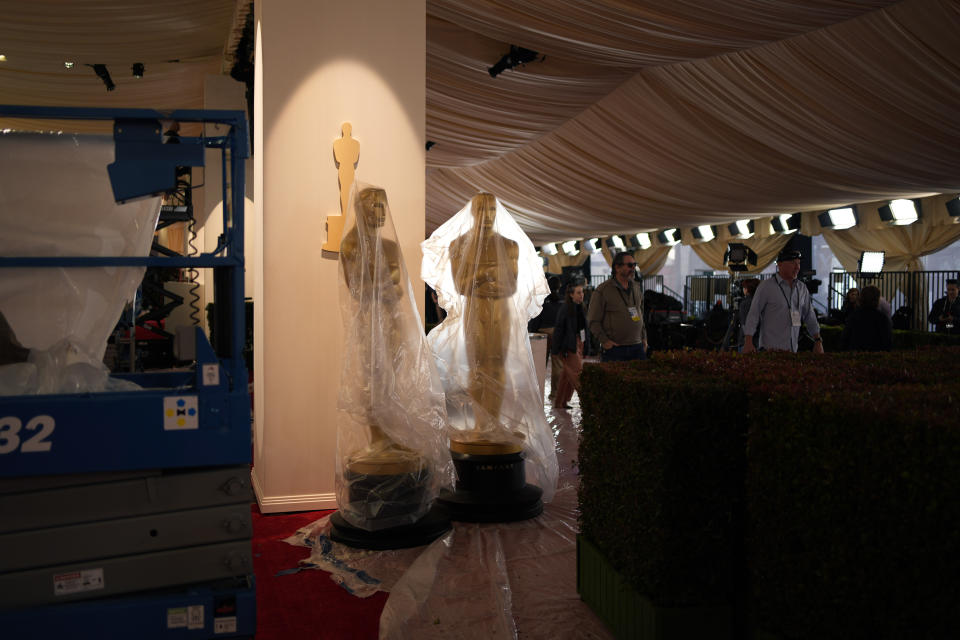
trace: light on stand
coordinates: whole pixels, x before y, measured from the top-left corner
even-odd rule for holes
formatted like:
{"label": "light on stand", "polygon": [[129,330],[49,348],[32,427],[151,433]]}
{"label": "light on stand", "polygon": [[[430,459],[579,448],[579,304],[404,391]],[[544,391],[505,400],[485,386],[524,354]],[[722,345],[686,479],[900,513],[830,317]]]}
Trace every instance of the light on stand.
{"label": "light on stand", "polygon": [[858,261],[858,271],[863,275],[877,275],[882,271],[884,263],[885,255],[885,251],[863,251]]}
{"label": "light on stand", "polygon": [[723,260],[724,264],[730,271],[737,272],[747,271],[750,266],[756,266],[758,258],[756,253],[749,247],[742,243],[729,243],[724,255]]}

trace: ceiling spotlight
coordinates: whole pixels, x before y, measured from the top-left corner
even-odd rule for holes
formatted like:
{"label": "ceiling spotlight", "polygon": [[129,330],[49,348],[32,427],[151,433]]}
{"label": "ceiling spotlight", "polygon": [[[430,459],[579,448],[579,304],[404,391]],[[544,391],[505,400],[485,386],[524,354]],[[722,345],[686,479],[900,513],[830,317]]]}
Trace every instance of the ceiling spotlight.
{"label": "ceiling spotlight", "polygon": [[113,91],[116,87],[112,80],[105,64],[92,64],[94,65],[87,64],[86,66],[92,67],[97,76],[103,81],[108,91]]}
{"label": "ceiling spotlight", "polygon": [[706,241],[714,239],[716,234],[710,225],[703,225],[693,228],[692,233],[695,239]]}
{"label": "ceiling spotlight", "polygon": [[646,232],[643,232],[635,234],[636,243],[637,242],[640,249],[644,250],[649,249],[652,245],[650,238],[650,234]]}
{"label": "ceiling spotlight", "polygon": [[571,256],[575,256],[579,254],[579,242],[571,240],[561,243],[561,248],[565,254]]}
{"label": "ceiling spotlight", "polygon": [[599,238],[594,237],[587,240],[588,249],[589,249],[591,253],[597,253],[601,251],[599,244]]}
{"label": "ceiling spotlight", "polygon": [[800,214],[781,214],[772,218],[770,225],[773,233],[791,233],[798,230],[800,225]]}
{"label": "ceiling spotlight", "polygon": [[731,237],[749,238],[754,235],[755,224],[753,220],[738,220],[728,225],[728,231]]}
{"label": "ceiling spotlight", "polygon": [[557,255],[558,251],[555,243],[549,243],[541,246],[541,252],[546,255],[550,256]]}
{"label": "ceiling spotlight", "polygon": [[960,221],[960,198],[954,197],[947,201],[945,205],[949,216],[956,218]]}
{"label": "ceiling spotlight", "polygon": [[8,60],[4,54],[0,54],[0,62],[4,62]]}
{"label": "ceiling spotlight", "polygon": [[609,237],[606,241],[608,248],[615,248],[618,252],[626,250],[626,246],[622,238],[618,235],[614,235]]}
{"label": "ceiling spotlight", "polygon": [[670,228],[662,231],[657,234],[657,238],[660,243],[664,245],[671,246],[678,244],[680,241],[680,234],[676,228]]}
{"label": "ceiling spotlight", "polygon": [[919,219],[919,210],[915,201],[907,199],[895,199],[877,209],[881,220],[891,225],[900,226],[911,224]]}
{"label": "ceiling spotlight", "polygon": [[855,226],[857,222],[854,207],[851,206],[829,210],[824,213],[819,214],[818,218],[822,227],[837,230],[847,229]]}
{"label": "ceiling spotlight", "polygon": [[425,147],[426,151],[430,151],[431,148],[435,145],[434,141],[429,140],[425,142]]}
{"label": "ceiling spotlight", "polygon": [[[488,68],[488,72],[491,77],[495,77],[504,71],[536,60],[538,56],[538,52],[514,45],[510,45],[510,52],[506,54],[494,65]],[[540,58],[541,63],[545,58],[545,55]]]}
{"label": "ceiling spotlight", "polygon": [[75,65],[75,63],[71,61],[65,61],[63,66],[67,69],[73,69]]}
{"label": "ceiling spotlight", "polygon": [[143,63],[133,63],[132,68],[132,73],[133,77],[138,78],[142,78],[144,74],[145,68]]}

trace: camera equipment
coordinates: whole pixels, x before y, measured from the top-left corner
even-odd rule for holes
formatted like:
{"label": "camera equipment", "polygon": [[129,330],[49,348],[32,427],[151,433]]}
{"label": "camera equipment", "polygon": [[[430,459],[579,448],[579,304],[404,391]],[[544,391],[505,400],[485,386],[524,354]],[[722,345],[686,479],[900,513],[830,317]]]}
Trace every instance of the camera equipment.
{"label": "camera equipment", "polygon": [[801,272],[798,279],[806,286],[811,296],[817,293],[822,282],[822,280],[814,278],[816,274],[815,269]]}

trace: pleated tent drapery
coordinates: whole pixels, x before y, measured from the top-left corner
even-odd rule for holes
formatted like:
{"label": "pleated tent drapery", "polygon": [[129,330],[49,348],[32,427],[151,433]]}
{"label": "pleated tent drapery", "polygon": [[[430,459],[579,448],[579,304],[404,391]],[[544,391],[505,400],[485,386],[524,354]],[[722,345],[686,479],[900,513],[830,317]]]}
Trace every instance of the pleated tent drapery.
{"label": "pleated tent drapery", "polygon": [[[470,194],[482,189],[496,193],[536,244],[578,237],[732,222],[890,197],[913,197],[960,190],[960,42],[960,3],[955,0],[904,0],[900,2],[727,2],[644,0],[628,5],[612,1],[584,4],[567,1],[502,3],[430,0],[430,18],[451,23],[447,39],[474,28],[488,36],[469,52],[438,36],[428,48],[428,138],[437,144],[427,155],[427,229],[444,221]],[[488,65],[505,52],[503,42],[518,43],[548,56],[492,79],[465,70],[484,55]]]}

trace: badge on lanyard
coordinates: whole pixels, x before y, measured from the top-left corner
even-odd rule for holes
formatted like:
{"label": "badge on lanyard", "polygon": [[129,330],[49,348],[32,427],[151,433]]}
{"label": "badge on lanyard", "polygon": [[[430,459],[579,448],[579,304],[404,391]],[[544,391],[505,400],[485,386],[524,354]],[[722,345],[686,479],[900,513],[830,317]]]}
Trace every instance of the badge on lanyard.
{"label": "badge on lanyard", "polygon": [[640,317],[636,306],[631,306],[627,308],[633,322],[640,322]]}
{"label": "badge on lanyard", "polygon": [[792,327],[801,327],[801,315],[799,310],[791,310],[790,313],[791,313]]}
{"label": "badge on lanyard", "polygon": [[580,330],[579,331],[579,338],[581,342],[585,342],[585,331],[586,330],[582,329]]}

